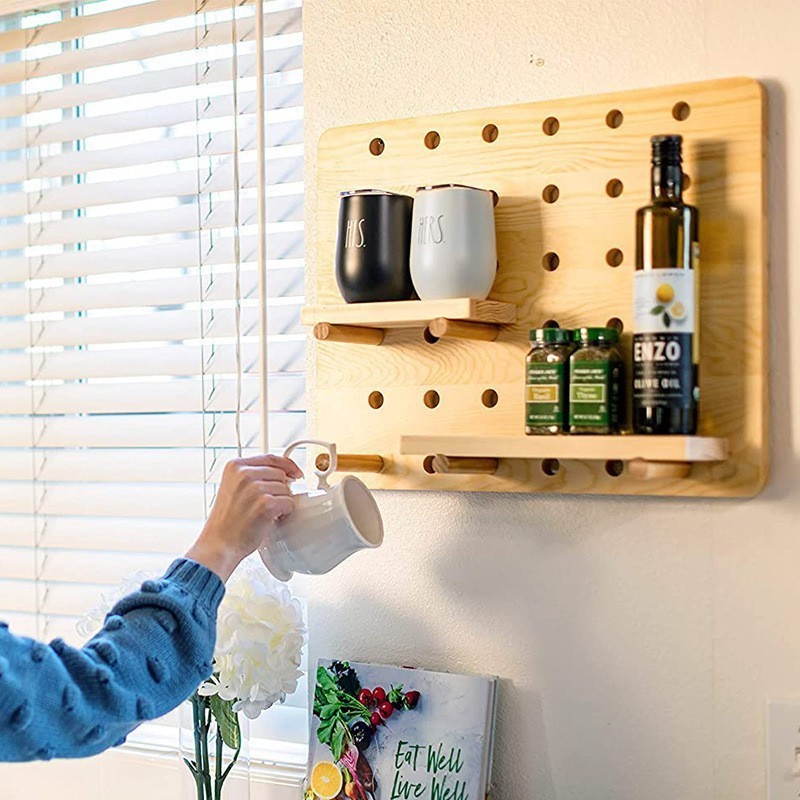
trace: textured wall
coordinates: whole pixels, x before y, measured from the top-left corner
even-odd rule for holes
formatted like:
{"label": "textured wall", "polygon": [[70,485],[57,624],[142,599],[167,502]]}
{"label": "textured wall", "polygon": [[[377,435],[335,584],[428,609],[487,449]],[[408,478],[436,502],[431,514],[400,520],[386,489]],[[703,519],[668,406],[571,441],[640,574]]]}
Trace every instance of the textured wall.
{"label": "textured wall", "polygon": [[504,677],[496,767],[497,800],[612,798],[756,800],[764,797],[764,705],[767,695],[800,696],[800,636],[792,614],[800,604],[800,565],[796,457],[799,435],[790,413],[800,379],[797,317],[788,310],[800,302],[800,249],[787,221],[799,219],[799,151],[788,147],[800,108],[800,4],[793,0],[576,0],[572,1],[478,0],[305,0],[305,59],[309,264],[314,265],[315,145],[324,128],[362,121],[745,74],[767,81],[770,98],[773,396],[773,474],[767,490],[752,502],[381,493],[379,499],[387,524],[387,544],[375,554],[360,556],[334,574],[310,582],[312,654],[414,663],[428,667],[496,673]]}

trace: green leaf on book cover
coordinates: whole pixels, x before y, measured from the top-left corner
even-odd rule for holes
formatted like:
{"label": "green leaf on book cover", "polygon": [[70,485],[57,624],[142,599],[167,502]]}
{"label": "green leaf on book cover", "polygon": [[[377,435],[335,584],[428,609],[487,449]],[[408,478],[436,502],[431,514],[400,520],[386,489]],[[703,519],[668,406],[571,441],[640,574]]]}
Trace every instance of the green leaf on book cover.
{"label": "green leaf on book cover", "polygon": [[657,305],[651,309],[650,314],[652,315],[656,315],[656,316],[661,314],[665,311],[665,307],[662,305]]}
{"label": "green leaf on book cover", "polygon": [[209,697],[211,712],[216,720],[223,741],[227,746],[233,750],[238,750],[241,744],[241,737],[238,716],[232,709],[232,701],[223,700],[216,695]]}

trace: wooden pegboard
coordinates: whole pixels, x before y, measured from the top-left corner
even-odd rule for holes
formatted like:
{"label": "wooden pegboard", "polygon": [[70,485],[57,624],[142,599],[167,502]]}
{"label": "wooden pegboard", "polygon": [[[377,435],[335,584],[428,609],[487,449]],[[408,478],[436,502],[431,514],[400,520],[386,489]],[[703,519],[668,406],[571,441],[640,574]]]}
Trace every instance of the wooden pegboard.
{"label": "wooden pegboard", "polygon": [[[732,79],[363,124],[326,131],[319,142],[317,271],[313,277],[317,306],[342,305],[333,272],[339,191],[372,186],[412,194],[418,185],[458,182],[497,190],[496,224],[500,269],[490,299],[517,304],[518,322],[504,328],[496,342],[444,340],[426,344],[421,329],[389,329],[381,347],[325,342],[315,343],[312,402],[316,436],[337,442],[341,452],[382,454],[387,465],[382,473],[360,476],[375,488],[715,496],[751,496],[759,491],[768,475],[767,384],[767,227],[765,197],[765,94],[757,80]],[[685,199],[700,209],[700,305],[701,435],[729,438],[730,456],[724,463],[696,463],[688,477],[642,481],[625,471],[619,476],[608,475],[604,460],[563,460],[556,475],[544,474],[541,459],[502,458],[495,475],[430,475],[423,469],[423,455],[399,455],[401,435],[524,436],[524,365],[528,330],[553,318],[566,327],[602,325],[615,316],[630,327],[636,209],[649,201],[649,136],[674,132],[684,136],[684,169],[690,180]],[[498,404],[488,409],[481,400],[488,388],[497,392]],[[547,253],[558,254],[558,268],[550,272],[542,266]],[[432,390],[439,394],[439,405],[429,409],[422,398]],[[614,198],[606,191],[609,181],[621,181],[623,192]],[[439,133],[439,145],[431,150],[424,141],[431,130]],[[543,201],[548,186],[558,186],[557,202]],[[368,398],[380,391],[384,404],[373,409]]]}

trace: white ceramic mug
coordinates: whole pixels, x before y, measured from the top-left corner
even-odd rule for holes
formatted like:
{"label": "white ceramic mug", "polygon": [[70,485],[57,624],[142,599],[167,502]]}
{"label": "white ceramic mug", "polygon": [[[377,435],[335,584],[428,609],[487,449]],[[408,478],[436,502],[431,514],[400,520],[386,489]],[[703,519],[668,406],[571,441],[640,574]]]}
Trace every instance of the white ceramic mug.
{"label": "white ceramic mug", "polygon": [[286,448],[283,454],[286,458],[300,445],[309,444],[321,446],[329,450],[330,460],[327,470],[315,470],[318,480],[317,491],[294,495],[295,510],[283,519],[276,522],[266,545],[258,550],[260,557],[273,576],[282,581],[288,581],[294,572],[315,575],[327,573],[349,556],[362,549],[376,548],[382,544],[384,532],[380,513],[372,494],[362,481],[352,476],[345,476],[336,486],[330,487],[326,479],[336,470],[337,454],[335,444],[317,440],[308,439],[295,441]]}
{"label": "white ceramic mug", "polygon": [[493,191],[455,184],[419,187],[414,198],[410,265],[413,284],[420,298],[426,300],[467,297],[482,300],[488,297],[496,276],[497,256],[494,210],[498,195]]}

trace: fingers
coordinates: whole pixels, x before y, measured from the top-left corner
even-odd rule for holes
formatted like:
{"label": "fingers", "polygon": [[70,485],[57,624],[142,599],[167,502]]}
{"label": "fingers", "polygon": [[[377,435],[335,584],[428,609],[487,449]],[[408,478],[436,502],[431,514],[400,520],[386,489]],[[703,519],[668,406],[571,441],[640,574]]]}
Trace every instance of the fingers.
{"label": "fingers", "polygon": [[271,511],[273,515],[273,519],[279,519],[291,513],[295,507],[295,503],[291,496],[273,496],[270,506]]}
{"label": "fingers", "polygon": [[291,459],[269,454],[265,454],[238,459],[239,463],[245,466],[254,467],[274,467],[281,470],[291,478],[298,479],[303,477],[302,471],[299,468]]}
{"label": "fingers", "polygon": [[264,481],[256,483],[255,485],[260,495],[267,496],[284,497],[291,496],[291,490],[288,484],[284,481]]}
{"label": "fingers", "polygon": [[254,481],[265,482],[278,482],[287,483],[291,478],[282,470],[276,467],[257,467],[247,466],[243,468],[248,478]]}

